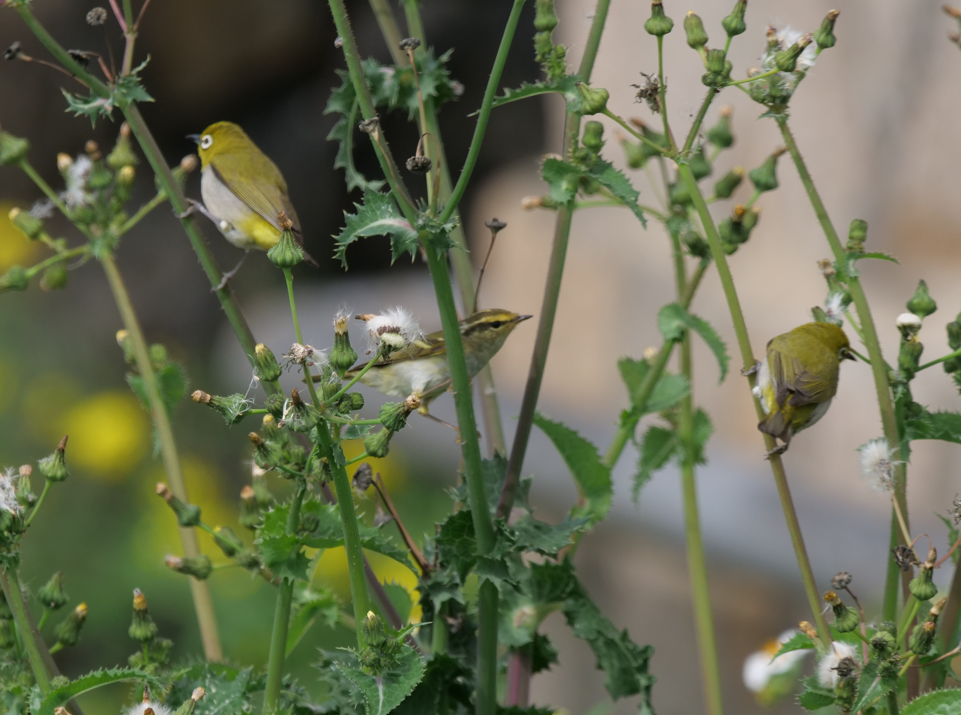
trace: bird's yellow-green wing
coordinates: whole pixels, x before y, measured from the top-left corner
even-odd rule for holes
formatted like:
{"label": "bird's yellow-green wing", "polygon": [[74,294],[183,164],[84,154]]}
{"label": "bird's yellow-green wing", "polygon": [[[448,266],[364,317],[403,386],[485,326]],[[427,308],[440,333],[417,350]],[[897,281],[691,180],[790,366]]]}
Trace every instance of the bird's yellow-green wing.
{"label": "bird's yellow-green wing", "polygon": [[220,153],[210,158],[210,164],[216,175],[239,199],[273,226],[279,230],[278,212],[283,211],[294,224],[294,230],[299,233],[300,225],[295,211],[287,194],[287,185],[281,173],[274,163],[260,151],[238,153]]}
{"label": "bird's yellow-green wing", "polygon": [[[377,361],[374,368],[384,366],[419,358],[423,358],[443,354],[446,350],[446,344],[442,331],[436,331],[413,341],[409,347],[391,354],[388,358]],[[346,374],[352,377],[365,367],[366,363],[351,368]]]}
{"label": "bird's yellow-green wing", "polygon": [[767,359],[777,404],[783,406],[789,398],[791,406],[797,407],[808,404],[823,402],[832,398],[836,391],[839,363],[835,356],[826,355],[824,359],[815,361],[820,365],[820,374],[815,375],[803,367],[797,358],[793,356],[781,336],[770,341],[767,350]]}

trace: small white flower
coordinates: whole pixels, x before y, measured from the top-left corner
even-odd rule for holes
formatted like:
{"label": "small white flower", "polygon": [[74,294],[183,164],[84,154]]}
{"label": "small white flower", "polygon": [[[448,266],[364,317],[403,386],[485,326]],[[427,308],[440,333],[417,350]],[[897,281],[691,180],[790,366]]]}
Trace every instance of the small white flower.
{"label": "small white flower", "polygon": [[357,316],[361,319],[366,320],[367,330],[368,353],[380,350],[382,344],[389,348],[389,352],[394,352],[406,348],[414,341],[422,336],[422,331],[410,312],[404,308],[397,306],[377,315],[369,315]]}
{"label": "small white flower", "polygon": [[913,332],[919,331],[922,326],[922,319],[915,314],[907,312],[899,315],[896,320],[896,326],[903,331],[905,330]]}
{"label": "small white flower", "polygon": [[839,325],[843,325],[844,311],[844,294],[837,292],[830,294],[826,300],[824,311],[827,317],[833,322]]}
{"label": "small white flower", "polygon": [[759,650],[749,655],[744,664],[742,674],[745,686],[754,693],[761,693],[773,677],[790,671],[811,652],[808,648],[789,652],[774,658],[781,646],[788,641],[796,634],[796,630],[788,630],[781,634],[778,639],[769,641]]}
{"label": "small white flower", "polygon": [[17,499],[17,482],[21,476],[12,467],[0,472],[0,509],[16,515],[22,513],[22,508]]}
{"label": "small white flower", "polygon": [[323,366],[328,364],[327,351],[317,350],[311,345],[303,345],[295,342],[291,347],[287,354],[283,356],[288,362],[309,367],[316,365]]}
{"label": "small white flower", "polygon": [[848,657],[854,658],[856,651],[855,646],[841,642],[832,642],[831,651],[822,657],[818,664],[817,671],[817,677],[818,681],[823,687],[833,689],[837,684],[839,680],[839,676],[837,672],[837,667],[841,660]]}
{"label": "small white flower", "polygon": [[868,442],[859,448],[861,470],[863,475],[868,481],[872,488],[880,492],[892,492],[894,488],[894,468],[903,462],[891,460],[894,450],[889,448],[886,439],[879,438]]}
{"label": "small white flower", "polygon": [[75,208],[89,203],[92,197],[86,190],[86,183],[92,168],[92,162],[88,156],[84,154],[77,156],[76,160],[68,167],[65,177],[66,187],[60,198],[66,203],[69,208]]}
{"label": "small white flower", "polygon": [[172,715],[172,710],[164,704],[155,702],[150,700],[146,700],[129,707],[125,712],[125,715],[149,715],[149,710],[155,715]]}

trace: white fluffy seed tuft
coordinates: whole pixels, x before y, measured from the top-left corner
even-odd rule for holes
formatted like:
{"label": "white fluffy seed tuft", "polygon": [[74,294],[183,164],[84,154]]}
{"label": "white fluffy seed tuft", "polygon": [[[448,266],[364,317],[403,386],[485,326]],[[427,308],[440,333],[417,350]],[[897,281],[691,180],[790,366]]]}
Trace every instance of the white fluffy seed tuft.
{"label": "white fluffy seed tuft", "polygon": [[860,463],[862,474],[874,490],[885,493],[891,493],[894,488],[894,474],[896,465],[903,463],[891,459],[895,450],[889,448],[887,441],[883,437],[867,442],[859,448],[860,456]]}
{"label": "white fluffy seed tuft", "polygon": [[832,642],[831,651],[822,657],[818,664],[817,671],[817,677],[818,681],[823,687],[832,689],[837,686],[839,679],[837,668],[841,660],[847,657],[855,658],[856,650],[854,646],[841,642]]}

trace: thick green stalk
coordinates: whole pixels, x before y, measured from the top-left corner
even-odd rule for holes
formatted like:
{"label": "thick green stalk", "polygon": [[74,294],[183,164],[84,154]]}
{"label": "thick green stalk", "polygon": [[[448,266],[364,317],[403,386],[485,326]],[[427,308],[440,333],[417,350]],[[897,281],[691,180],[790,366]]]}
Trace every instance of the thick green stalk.
{"label": "thick green stalk", "polygon": [[[504,518],[510,513],[519,483],[533,422],[550,344],[569,241],[573,210],[571,206],[560,206],[557,212],[552,248],[534,348],[511,451],[505,481],[499,500],[496,513],[499,518]],[[581,81],[589,83],[608,13],[610,0],[598,0],[578,74]],[[568,159],[576,145],[580,130],[580,115],[568,111],[566,118],[564,156]]]}
{"label": "thick green stalk", "polygon": [[405,52],[401,50],[399,44],[403,38],[394,17],[393,11],[388,0],[370,0],[369,4],[373,11],[379,27],[390,52],[393,63],[402,67],[408,65],[408,59]]}
{"label": "thick green stalk", "polygon": [[[293,279],[291,270],[288,268],[283,268],[286,284],[293,325],[295,330],[295,334],[298,344],[304,344],[297,311],[295,297],[293,289]],[[303,366],[303,372],[310,396],[314,406],[319,407],[321,403],[318,398],[310,370],[310,369],[305,363]]]}
{"label": "thick green stalk", "polygon": [[354,615],[357,623],[357,640],[359,650],[364,648],[363,630],[360,626],[370,610],[369,598],[366,586],[363,551],[361,546],[359,528],[350,481],[344,466],[343,454],[339,443],[334,443],[326,425],[322,423],[317,428],[320,449],[331,468],[338,507],[345,534],[345,548],[347,556]]}
{"label": "thick green stalk", "polygon": [[[171,492],[180,500],[189,502],[186,486],[183,478],[179,456],[168,414],[160,395],[145,339],[122,278],[112,256],[108,255],[100,259],[131,344],[137,368],[145,390],[153,423],[160,443],[161,455]],[[211,661],[220,661],[223,657],[209,588],[206,581],[190,578],[190,585],[206,658]],[[198,556],[200,552],[195,532],[192,528],[179,528],[180,538],[185,556],[191,558]]]}
{"label": "thick green stalk", "polygon": [[[893,450],[892,459],[896,460],[895,485],[895,496],[906,524],[910,525],[906,494],[906,474],[904,464],[901,460],[901,441],[885,363],[875,325],[865,293],[857,276],[847,276],[847,285],[858,314],[865,344],[869,355],[881,417],[883,432],[889,448]],[[847,255],[816,188],[787,123],[787,115],[781,114],[775,118],[787,147],[797,168],[798,172],[839,268],[847,268]],[[885,600],[890,600],[886,593]]]}
{"label": "thick green stalk", "polygon": [[[272,715],[278,711],[284,661],[294,586],[294,580],[286,577],[279,586],[269,649],[263,709],[264,715]],[[299,480],[296,492],[291,503],[285,532],[289,535],[296,534],[300,523],[300,513],[302,502],[307,490],[305,482]],[[325,431],[322,425],[317,431]]]}
{"label": "thick green stalk", "polygon": [[50,656],[44,641],[32,619],[26,605],[16,569],[5,569],[0,566],[0,585],[12,613],[15,627],[22,637],[22,642],[39,689],[42,696],[46,696],[52,689],[51,678],[59,674]]}
{"label": "thick green stalk", "polygon": [[[678,170],[687,187],[704,228],[718,272],[732,318],[743,363],[745,369],[752,368],[755,364],[749,336],[731,273],[715,225],[689,165],[680,163]],[[770,454],[769,459],[795,553],[802,579],[819,635],[826,646],[830,643],[830,632],[823,614],[821,602],[794,506],[781,456],[777,454]],[[765,433],[764,440],[769,453],[775,448],[775,440]],[[763,410],[756,398],[754,402],[759,421],[763,417]],[[711,89],[704,103],[709,104],[716,92]],[[752,391],[756,381],[753,374],[748,377]]]}
{"label": "thick green stalk", "polygon": [[675,149],[673,136],[671,132],[667,113],[666,94],[666,85],[664,80],[663,65],[663,36],[657,35],[658,55],[658,70],[659,90],[660,112],[662,116],[664,134],[669,144],[671,149]]}
{"label": "thick green stalk", "polygon": [[891,555],[894,549],[902,542],[897,515],[892,508],[888,556],[888,563],[885,582],[884,595],[882,611],[882,619],[886,621],[892,621],[896,619],[898,600],[898,590],[897,585],[900,579],[901,571],[896,562]]}

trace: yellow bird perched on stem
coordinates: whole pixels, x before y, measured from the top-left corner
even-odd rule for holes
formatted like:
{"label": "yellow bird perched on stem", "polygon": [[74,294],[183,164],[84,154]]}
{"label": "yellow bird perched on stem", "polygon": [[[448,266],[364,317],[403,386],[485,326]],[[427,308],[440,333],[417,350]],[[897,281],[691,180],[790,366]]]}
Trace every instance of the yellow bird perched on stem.
{"label": "yellow bird perched on stem", "polygon": [[832,323],[807,323],[774,338],[767,344],[765,360],[752,368],[758,375],[754,395],[760,402],[766,416],[758,425],[758,429],[782,441],[783,445],[772,450],[771,454],[780,454],[788,449],[792,436],[817,422],[826,412],[837,390],[841,360],[854,359],[847,336],[840,327]]}
{"label": "yellow bird perched on stem", "polygon": [[[245,251],[256,250],[267,251],[279,242],[282,231],[278,216],[281,211],[292,221],[294,237],[303,245],[299,220],[288,194],[287,184],[278,168],[256,145],[238,125],[228,122],[218,122],[206,128],[202,134],[187,137],[197,142],[201,166],[201,189],[203,205],[193,201],[187,213],[198,210],[212,220],[228,241]],[[240,263],[223,277],[218,289],[226,284],[244,262],[242,258]],[[315,267],[317,262],[305,253],[305,259]]]}

